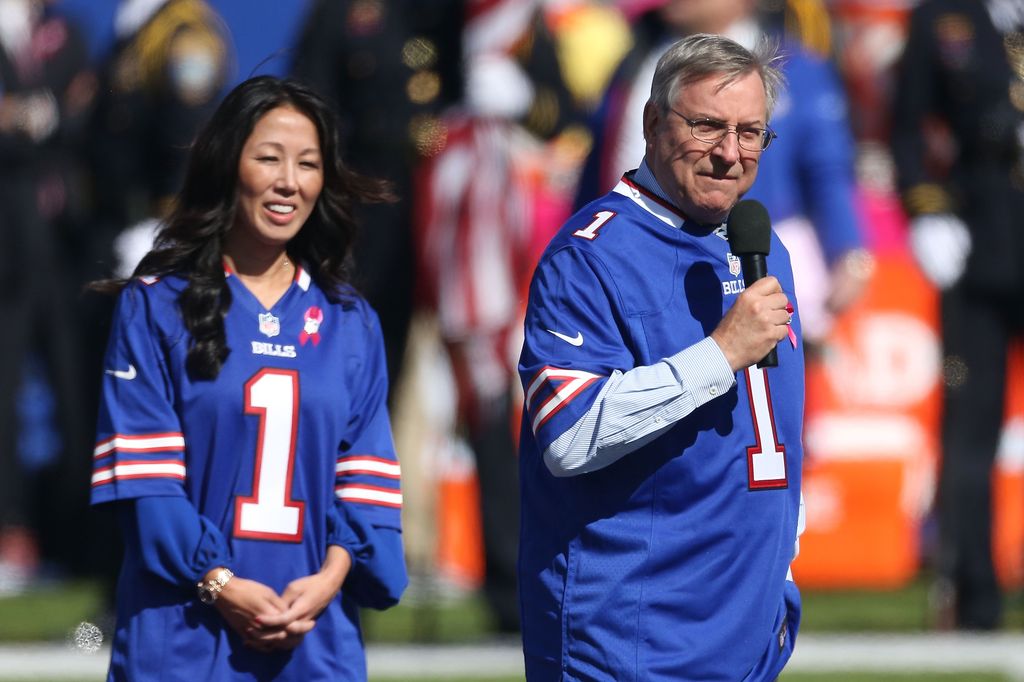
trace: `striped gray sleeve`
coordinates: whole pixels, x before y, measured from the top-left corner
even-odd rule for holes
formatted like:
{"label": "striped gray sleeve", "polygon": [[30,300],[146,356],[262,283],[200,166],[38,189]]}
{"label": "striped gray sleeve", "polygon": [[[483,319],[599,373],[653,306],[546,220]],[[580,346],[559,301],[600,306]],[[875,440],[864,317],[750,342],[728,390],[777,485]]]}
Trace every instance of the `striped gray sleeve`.
{"label": "striped gray sleeve", "polygon": [[587,412],[551,444],[544,454],[545,463],[553,475],[560,477],[572,476],[597,470],[607,466],[654,439],[665,430],[708,401],[727,392],[735,382],[735,375],[715,341],[709,337],[652,365],[636,367],[625,372],[616,371],[610,376]]}

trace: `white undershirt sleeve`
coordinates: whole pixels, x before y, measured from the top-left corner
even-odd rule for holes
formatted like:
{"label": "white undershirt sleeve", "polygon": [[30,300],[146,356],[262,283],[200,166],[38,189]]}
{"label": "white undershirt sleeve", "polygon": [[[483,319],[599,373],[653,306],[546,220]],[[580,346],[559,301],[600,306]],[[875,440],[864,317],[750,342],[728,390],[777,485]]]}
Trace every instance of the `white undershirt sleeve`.
{"label": "white undershirt sleeve", "polygon": [[[798,557],[800,550],[800,537],[806,529],[806,514],[803,494],[801,490],[799,504],[797,528],[797,536],[794,543],[794,549],[793,556],[791,563]],[[791,567],[787,573],[787,580],[793,581],[793,577]]]}
{"label": "white undershirt sleeve", "polygon": [[707,338],[652,365],[636,367],[625,372],[616,371],[610,376],[587,412],[574,424],[554,441],[544,453],[544,460],[551,473],[558,477],[567,477],[598,470],[611,464],[654,439],[664,431],[705,403],[726,393],[735,384],[735,375],[713,338]]}

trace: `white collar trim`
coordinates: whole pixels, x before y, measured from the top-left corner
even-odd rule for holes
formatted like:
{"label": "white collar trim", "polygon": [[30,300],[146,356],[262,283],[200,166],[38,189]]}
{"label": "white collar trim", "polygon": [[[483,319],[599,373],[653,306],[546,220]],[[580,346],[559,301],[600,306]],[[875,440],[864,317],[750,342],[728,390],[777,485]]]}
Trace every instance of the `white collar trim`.
{"label": "white collar trim", "polygon": [[660,199],[638,184],[624,176],[612,191],[630,198],[636,204],[656,217],[667,225],[679,229],[682,225],[685,219],[674,210],[662,204]]}

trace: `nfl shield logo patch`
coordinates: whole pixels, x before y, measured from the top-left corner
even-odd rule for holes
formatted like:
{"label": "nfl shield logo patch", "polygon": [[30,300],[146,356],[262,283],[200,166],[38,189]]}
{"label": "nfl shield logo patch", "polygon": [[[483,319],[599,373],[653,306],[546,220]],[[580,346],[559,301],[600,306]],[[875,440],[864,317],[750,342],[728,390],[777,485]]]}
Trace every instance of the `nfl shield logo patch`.
{"label": "nfl shield logo patch", "polygon": [[278,318],[271,313],[261,313],[259,316],[259,331],[267,337],[272,337],[277,336],[280,332],[280,323]]}
{"label": "nfl shield logo patch", "polygon": [[740,275],[741,269],[741,263],[739,258],[731,253],[727,253],[727,260],[729,267],[729,271],[731,275],[736,276]]}

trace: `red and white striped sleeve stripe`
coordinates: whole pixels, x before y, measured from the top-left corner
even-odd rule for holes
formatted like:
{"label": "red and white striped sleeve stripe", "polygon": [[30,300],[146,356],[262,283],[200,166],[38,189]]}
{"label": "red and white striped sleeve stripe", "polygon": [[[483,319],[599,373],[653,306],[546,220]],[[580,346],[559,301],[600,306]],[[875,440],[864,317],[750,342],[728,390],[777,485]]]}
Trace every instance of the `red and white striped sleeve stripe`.
{"label": "red and white striped sleeve stripe", "polygon": [[396,480],[400,479],[401,470],[398,462],[393,460],[365,455],[339,458],[336,465],[336,475],[340,477],[361,474],[374,475]]}
{"label": "red and white striped sleeve stripe", "polygon": [[130,453],[145,453],[179,451],[183,451],[185,446],[184,435],[179,432],[162,433],[141,435],[127,435],[117,434],[96,443],[94,450],[94,458],[98,459],[109,455],[115,452]]}
{"label": "red and white striped sleeve stripe", "polygon": [[532,416],[532,428],[534,433],[557,412],[567,405],[587,387],[601,376],[581,370],[564,369],[546,366],[537,373],[527,388],[525,401]]}
{"label": "red and white striped sleeve stripe", "polygon": [[181,460],[137,460],[135,461],[120,461],[110,466],[98,468],[92,473],[92,486],[95,487],[117,481],[151,478],[162,478],[183,481],[186,475],[186,466]]}
{"label": "red and white striped sleeve stripe", "polygon": [[350,484],[336,487],[336,495],[338,499],[396,508],[401,508],[403,500],[402,493],[398,490],[375,486]]}
{"label": "red and white striped sleeve stripe", "polygon": [[398,486],[401,476],[400,464],[395,460],[368,455],[354,455],[338,458],[336,465],[336,482],[335,493],[338,499],[348,501],[395,508],[400,508],[403,500],[401,491]]}

